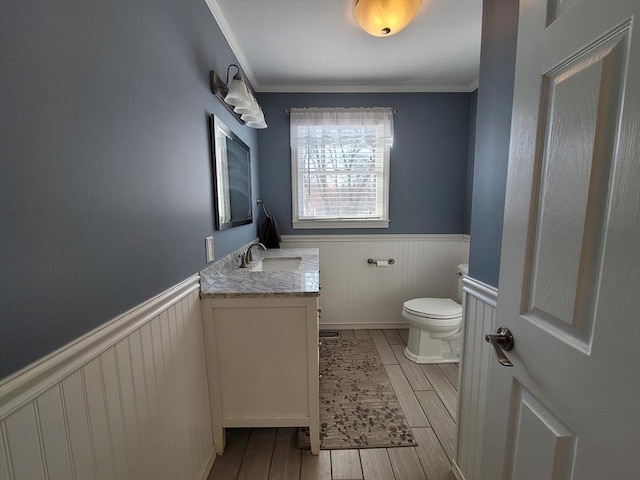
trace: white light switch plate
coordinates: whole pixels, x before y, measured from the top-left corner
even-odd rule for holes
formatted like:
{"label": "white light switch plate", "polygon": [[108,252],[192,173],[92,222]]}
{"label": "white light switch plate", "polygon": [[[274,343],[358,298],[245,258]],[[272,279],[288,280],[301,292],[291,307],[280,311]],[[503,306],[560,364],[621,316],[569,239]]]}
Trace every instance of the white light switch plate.
{"label": "white light switch plate", "polygon": [[214,240],[213,236],[209,236],[205,238],[206,248],[206,262],[209,263],[213,261],[214,259]]}

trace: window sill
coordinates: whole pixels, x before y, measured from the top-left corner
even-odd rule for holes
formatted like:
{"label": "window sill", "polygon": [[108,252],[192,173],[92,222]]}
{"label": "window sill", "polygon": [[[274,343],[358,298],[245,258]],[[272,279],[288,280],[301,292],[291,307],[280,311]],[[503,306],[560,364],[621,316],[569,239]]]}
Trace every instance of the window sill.
{"label": "window sill", "polygon": [[330,229],[353,228],[389,228],[389,220],[356,220],[350,219],[348,220],[293,220],[292,225],[294,229]]}

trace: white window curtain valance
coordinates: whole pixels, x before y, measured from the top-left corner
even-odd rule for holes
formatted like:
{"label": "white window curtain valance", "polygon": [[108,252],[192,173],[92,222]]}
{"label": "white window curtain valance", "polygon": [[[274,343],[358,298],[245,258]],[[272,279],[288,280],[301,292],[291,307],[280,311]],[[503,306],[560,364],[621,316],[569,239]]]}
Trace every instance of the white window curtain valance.
{"label": "white window curtain valance", "polygon": [[333,108],[290,108],[291,146],[298,145],[298,138],[309,131],[298,127],[308,127],[331,126],[341,127],[354,126],[378,126],[380,130],[379,138],[385,146],[392,147],[394,134],[393,115],[394,109],[390,107],[382,107],[362,108],[356,107],[348,108],[331,107]]}

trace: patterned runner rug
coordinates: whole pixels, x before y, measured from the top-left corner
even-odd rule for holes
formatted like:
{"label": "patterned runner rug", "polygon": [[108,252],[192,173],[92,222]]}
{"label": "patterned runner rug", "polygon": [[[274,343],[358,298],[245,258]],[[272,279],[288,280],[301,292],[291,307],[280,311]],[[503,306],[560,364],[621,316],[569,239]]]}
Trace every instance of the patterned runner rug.
{"label": "patterned runner rug", "polygon": [[[320,431],[321,449],[379,448],[386,447],[413,446],[417,445],[372,340],[336,339],[323,338],[320,350],[320,372],[322,376],[320,383]],[[299,429],[298,443],[300,448],[309,448],[308,429]]]}

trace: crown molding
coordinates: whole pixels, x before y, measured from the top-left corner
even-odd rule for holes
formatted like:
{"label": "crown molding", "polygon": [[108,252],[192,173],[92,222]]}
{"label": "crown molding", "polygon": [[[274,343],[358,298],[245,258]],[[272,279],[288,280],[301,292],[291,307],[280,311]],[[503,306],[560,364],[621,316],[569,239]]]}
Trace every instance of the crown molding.
{"label": "crown molding", "polygon": [[461,85],[332,85],[312,84],[290,85],[255,85],[256,91],[263,93],[454,93],[471,92],[477,89],[477,80],[469,84]]}
{"label": "crown molding", "polygon": [[224,16],[217,0],[204,0],[238,62],[246,79],[256,92],[269,93],[465,93],[472,92],[478,88],[478,78],[467,84],[439,85],[420,84],[410,85],[366,85],[350,84],[338,85],[316,84],[297,84],[293,85],[275,84],[260,84],[257,79],[239,43],[235,37],[231,28]]}
{"label": "crown molding", "polygon": [[256,78],[240,45],[233,34],[230,26],[226,20],[216,0],[205,0],[205,2],[208,7],[233,53],[247,80],[256,91],[258,91],[256,86],[258,85]]}

